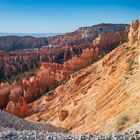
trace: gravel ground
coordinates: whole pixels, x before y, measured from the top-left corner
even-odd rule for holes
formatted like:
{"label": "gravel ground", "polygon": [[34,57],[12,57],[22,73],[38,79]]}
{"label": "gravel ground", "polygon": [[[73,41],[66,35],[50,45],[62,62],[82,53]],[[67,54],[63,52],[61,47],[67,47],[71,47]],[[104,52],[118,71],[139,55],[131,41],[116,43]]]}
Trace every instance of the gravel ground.
{"label": "gravel ground", "polygon": [[103,135],[93,134],[83,134],[75,135],[63,133],[57,133],[51,132],[53,133],[48,133],[36,131],[35,130],[33,131],[28,130],[21,131],[17,131],[11,130],[4,128],[0,128],[1,130],[3,129],[0,134],[0,140],[140,140],[140,132],[138,131],[132,131],[129,133],[126,132],[122,134]]}
{"label": "gravel ground", "polygon": [[138,129],[126,130],[127,131],[120,134],[110,134],[112,135],[106,134],[80,134],[74,135],[69,133],[65,133],[68,131],[66,129],[58,128],[55,127],[51,125],[47,124],[31,122],[19,118],[9,114],[10,113],[5,112],[0,110],[0,140],[140,140],[140,130],[138,127],[134,127]]}
{"label": "gravel ground", "polygon": [[67,132],[67,130],[62,128],[58,128],[46,123],[40,123],[32,122],[19,118],[8,113],[4,111],[1,111],[0,109],[0,126],[4,128],[12,128],[16,130],[33,130],[47,132]]}

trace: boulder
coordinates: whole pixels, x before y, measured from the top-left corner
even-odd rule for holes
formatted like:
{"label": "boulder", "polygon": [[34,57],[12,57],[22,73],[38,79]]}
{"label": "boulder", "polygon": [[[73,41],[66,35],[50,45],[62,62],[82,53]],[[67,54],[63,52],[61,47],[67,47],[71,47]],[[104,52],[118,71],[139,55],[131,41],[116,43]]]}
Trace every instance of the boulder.
{"label": "boulder", "polygon": [[64,121],[68,116],[68,111],[64,110],[60,110],[58,114],[59,115],[59,119],[60,121]]}

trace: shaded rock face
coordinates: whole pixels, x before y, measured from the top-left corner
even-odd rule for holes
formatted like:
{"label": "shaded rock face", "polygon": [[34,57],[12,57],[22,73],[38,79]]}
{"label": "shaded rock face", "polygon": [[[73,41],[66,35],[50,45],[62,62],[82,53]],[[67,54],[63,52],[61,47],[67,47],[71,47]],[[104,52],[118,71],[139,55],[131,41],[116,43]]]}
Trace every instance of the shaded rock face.
{"label": "shaded rock face", "polygon": [[45,45],[49,45],[48,44],[47,38],[36,38],[29,36],[22,37],[16,36],[2,36],[4,37],[0,37],[0,50],[11,51],[22,49],[27,49],[31,48],[29,49],[40,47]]}
{"label": "shaded rock face", "polygon": [[6,84],[2,84],[0,87],[0,108],[5,108],[7,104],[9,98],[10,90],[9,84],[5,83]]}
{"label": "shaded rock face", "polygon": [[[26,119],[31,120],[35,120],[36,116],[38,116],[40,121],[44,121],[45,119],[50,123],[56,126],[62,126],[69,129],[72,133],[89,133],[93,132],[100,133],[109,133],[121,131],[128,127],[131,127],[132,125],[140,120],[140,107],[140,96],[139,92],[140,86],[140,82],[139,57],[139,48],[140,50],[139,41],[139,32],[140,34],[139,28],[138,21],[134,21],[130,28],[129,37],[129,41],[121,45],[108,54],[101,60],[84,69],[72,74],[71,78],[63,85],[60,86],[53,91],[51,95],[47,96],[47,95],[36,101],[32,104],[31,111],[39,110],[32,115],[27,117]],[[68,111],[68,116],[62,121],[60,121],[58,111],[64,108]],[[43,111],[38,109],[43,108]]]}
{"label": "shaded rock face", "polygon": [[28,115],[28,105],[25,100],[24,97],[20,97],[22,96],[19,97],[17,102],[11,101],[9,101],[7,107],[6,106],[6,111],[10,113],[15,115],[16,116],[24,118],[25,117]]}

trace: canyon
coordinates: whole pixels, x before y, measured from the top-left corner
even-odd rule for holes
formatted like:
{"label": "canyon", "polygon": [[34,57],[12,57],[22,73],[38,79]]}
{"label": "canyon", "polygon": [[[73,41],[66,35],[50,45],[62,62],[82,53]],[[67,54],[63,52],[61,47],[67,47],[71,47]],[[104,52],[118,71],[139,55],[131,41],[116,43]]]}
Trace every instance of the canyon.
{"label": "canyon", "polygon": [[[29,71],[34,68],[39,68],[39,70],[34,73],[27,74],[21,78],[13,80],[12,83],[5,82],[0,85],[0,98],[3,100],[0,104],[0,108],[4,109],[10,113],[15,115],[19,117],[25,117],[33,113],[31,109],[32,103],[38,98],[44,95],[45,93],[50,91],[70,79],[71,74],[77,71],[90,65],[94,62],[99,59],[99,58],[103,53],[107,53],[117,46],[113,45],[121,43],[119,42],[127,41],[128,25],[122,25],[103,24],[95,26],[88,28],[82,28],[72,33],[66,34],[60,37],[54,38],[48,38],[49,46],[43,46],[40,48],[20,51],[8,52],[2,51],[0,52],[1,70],[1,78],[5,79],[5,81],[12,75],[17,75],[17,74],[25,71]],[[106,38],[107,45],[101,43],[96,41],[97,39],[100,40],[100,36],[103,36],[101,40],[107,35],[113,35],[114,39],[110,41],[110,38]],[[90,41],[91,37],[96,37],[98,34],[94,35],[95,31],[99,32],[99,36],[94,40]],[[84,33],[88,31],[88,36]],[[104,37],[103,34],[101,31],[104,31]],[[100,46],[105,46],[104,48]],[[82,37],[82,40],[79,39]],[[59,43],[56,45],[55,43]]]}
{"label": "canyon", "polygon": [[[0,85],[0,109],[4,110],[14,115],[25,119],[25,120],[43,123],[48,123],[56,127],[64,128],[73,133],[110,133],[122,131],[130,127],[139,122],[140,116],[139,117],[140,111],[139,107],[140,103],[139,87],[139,78],[140,74],[139,70],[140,60],[139,52],[140,38],[140,21],[135,19],[129,28],[129,25],[115,24],[101,24],[90,27],[86,27],[80,28],[74,32],[62,35],[46,38],[48,44],[39,48],[20,51],[21,50],[9,51],[1,50],[0,55],[1,69],[0,74],[6,82],[2,81]],[[30,74],[26,77],[23,77],[18,80],[14,80],[10,85],[7,81],[7,78],[14,73],[15,75],[21,72],[27,72],[34,68],[38,68],[36,72]]]}
{"label": "canyon", "polygon": [[[112,48],[117,46],[120,42],[127,41],[127,36],[129,25],[125,24],[98,24],[100,25],[95,25],[90,27],[86,27],[80,28],[74,32],[47,38],[38,38],[28,37],[30,36],[24,37],[10,36],[0,37],[0,73],[1,77],[0,78],[0,82],[10,79],[13,75],[15,75],[32,70],[36,69],[40,67],[42,62],[57,63],[64,63],[64,62],[69,60],[74,56],[75,56],[79,57],[82,53],[84,49],[93,47],[93,45],[92,41],[97,39],[99,35],[103,33],[110,35],[110,36],[114,35],[114,40],[105,40],[109,43],[105,45],[111,46],[107,48],[100,49],[100,52],[109,51],[115,48]],[[98,42],[98,41],[95,41],[94,45],[100,44]]]}
{"label": "canyon", "polygon": [[139,88],[140,88],[139,83],[140,79],[139,78],[140,73],[139,70],[139,56],[140,34],[140,21],[136,20],[131,25],[128,36],[128,42],[121,44],[115,49],[106,55],[100,60],[83,69],[72,74],[70,79],[67,82],[53,90],[51,94],[47,95],[33,103],[30,109],[34,113],[26,118],[28,120],[33,120],[39,122],[48,122],[53,125],[66,128],[73,133],[111,133],[115,132],[122,131],[138,123],[140,118],[139,114],[140,112],[139,107],[140,103]]}

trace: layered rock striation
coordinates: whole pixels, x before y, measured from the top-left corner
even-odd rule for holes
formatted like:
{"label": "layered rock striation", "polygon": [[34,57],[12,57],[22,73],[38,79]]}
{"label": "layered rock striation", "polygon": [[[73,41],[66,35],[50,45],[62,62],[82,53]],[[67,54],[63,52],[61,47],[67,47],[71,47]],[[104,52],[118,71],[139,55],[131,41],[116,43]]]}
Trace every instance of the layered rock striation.
{"label": "layered rock striation", "polygon": [[[111,52],[105,56],[101,60],[96,62],[90,66],[75,73],[71,75],[71,78],[64,84],[55,89],[49,96],[47,95],[36,101],[32,105],[30,109],[34,112],[33,115],[27,117],[28,120],[40,121],[42,122],[46,121],[56,126],[62,126],[68,129],[74,133],[90,133],[94,132],[99,133],[109,133],[115,132],[122,131],[136,123],[140,121],[140,108],[139,110],[140,102],[140,96],[139,92],[140,86],[139,55],[139,44],[140,40],[139,36],[140,32],[139,28],[140,26],[140,22],[137,20],[132,23],[130,28],[128,42],[122,44]],[[61,110],[68,111],[67,115],[61,114],[60,113]],[[36,112],[34,111],[39,110]]]}
{"label": "layered rock striation", "polygon": [[[1,64],[0,71],[1,78],[5,79],[13,74],[18,74],[18,73],[31,70],[33,68],[40,67],[38,71],[34,75],[27,78],[23,78],[12,83],[11,85],[7,83],[2,83],[0,87],[0,108],[5,110],[17,116],[21,117],[25,117],[44,109],[38,109],[32,108],[32,103],[37,99],[42,96],[49,91],[51,92],[46,94],[52,94],[54,88],[70,79],[71,78],[71,74],[90,65],[98,59],[103,50],[100,49],[100,45],[105,48],[109,50],[108,51],[112,50],[114,42],[120,43],[122,41],[127,40],[127,31],[125,28],[129,26],[125,25],[121,25],[103,24],[104,25],[99,25],[88,28],[82,28],[72,33],[66,34],[63,36],[49,38],[50,39],[48,43],[50,43],[53,45],[45,46],[39,49],[10,52],[9,53],[5,52],[0,52],[0,60]],[[104,34],[103,35],[101,40],[105,40],[95,44],[93,40],[94,37],[98,37],[98,33]],[[109,38],[113,33],[114,39],[106,42],[106,33]],[[84,77],[79,77],[76,83],[79,83],[80,79]],[[95,36],[95,31],[98,31]],[[56,41],[58,44],[56,46]]]}

